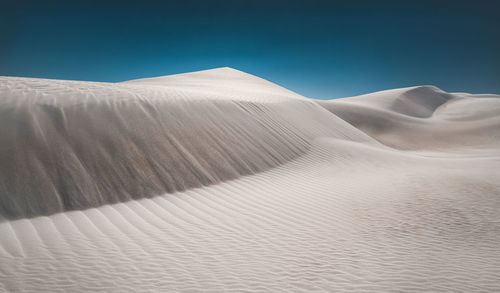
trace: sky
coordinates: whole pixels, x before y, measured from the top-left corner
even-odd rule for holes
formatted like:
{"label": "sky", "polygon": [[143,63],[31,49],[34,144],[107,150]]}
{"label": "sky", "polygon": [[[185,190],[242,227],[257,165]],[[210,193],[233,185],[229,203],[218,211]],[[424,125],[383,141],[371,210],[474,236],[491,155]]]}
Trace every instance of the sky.
{"label": "sky", "polygon": [[305,96],[318,99],[329,99],[357,95],[386,89],[420,85],[434,85],[451,92],[500,93],[500,1],[493,0],[455,1],[355,1],[293,1],[245,1],[241,0],[223,1],[196,0],[168,1],[50,1],[0,0],[0,75],[111,82],[181,73],[227,66],[267,79]]}

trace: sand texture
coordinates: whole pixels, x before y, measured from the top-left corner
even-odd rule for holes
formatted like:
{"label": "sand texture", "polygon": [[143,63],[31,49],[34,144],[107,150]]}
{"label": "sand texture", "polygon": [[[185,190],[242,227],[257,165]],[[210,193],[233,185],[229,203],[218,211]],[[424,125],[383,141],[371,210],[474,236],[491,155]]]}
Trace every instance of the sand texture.
{"label": "sand texture", "polygon": [[272,83],[232,68],[219,69],[118,83],[87,82],[8,77],[0,77],[0,292],[500,292],[500,95],[448,93],[431,86],[405,88],[328,101],[308,99]]}

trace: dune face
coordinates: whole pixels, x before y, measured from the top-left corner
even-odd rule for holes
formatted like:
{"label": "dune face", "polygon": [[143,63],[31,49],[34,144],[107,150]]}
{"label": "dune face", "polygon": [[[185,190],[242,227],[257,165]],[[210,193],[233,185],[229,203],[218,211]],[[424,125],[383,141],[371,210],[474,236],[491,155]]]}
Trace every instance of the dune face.
{"label": "dune face", "polygon": [[311,100],[255,76],[228,68],[116,83],[103,83],[0,77],[0,292],[224,292],[347,292],[451,292],[499,292],[500,286],[500,96],[450,93],[428,86],[392,90],[356,97],[327,101]]}

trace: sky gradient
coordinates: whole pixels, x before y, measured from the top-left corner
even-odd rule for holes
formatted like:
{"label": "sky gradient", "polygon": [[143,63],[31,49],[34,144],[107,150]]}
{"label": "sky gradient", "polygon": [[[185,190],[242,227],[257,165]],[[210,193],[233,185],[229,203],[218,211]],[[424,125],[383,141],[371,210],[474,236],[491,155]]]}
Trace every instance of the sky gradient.
{"label": "sky gradient", "polygon": [[311,98],[326,99],[357,95],[386,89],[418,85],[435,85],[449,92],[500,93],[500,1],[266,1],[96,1],[39,1],[3,0],[0,12],[0,75],[113,82],[229,66],[264,78]]}

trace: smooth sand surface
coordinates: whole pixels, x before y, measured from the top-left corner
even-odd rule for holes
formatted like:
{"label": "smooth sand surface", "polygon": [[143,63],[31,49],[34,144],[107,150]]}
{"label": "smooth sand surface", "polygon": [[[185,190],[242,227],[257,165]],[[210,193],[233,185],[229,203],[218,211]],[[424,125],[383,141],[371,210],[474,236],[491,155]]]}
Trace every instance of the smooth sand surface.
{"label": "smooth sand surface", "polygon": [[362,96],[326,101],[308,99],[262,79],[227,67],[206,71],[118,83],[102,83],[6,77],[0,77],[0,292],[467,292],[500,292],[500,96],[447,93],[430,86],[390,90]]}

